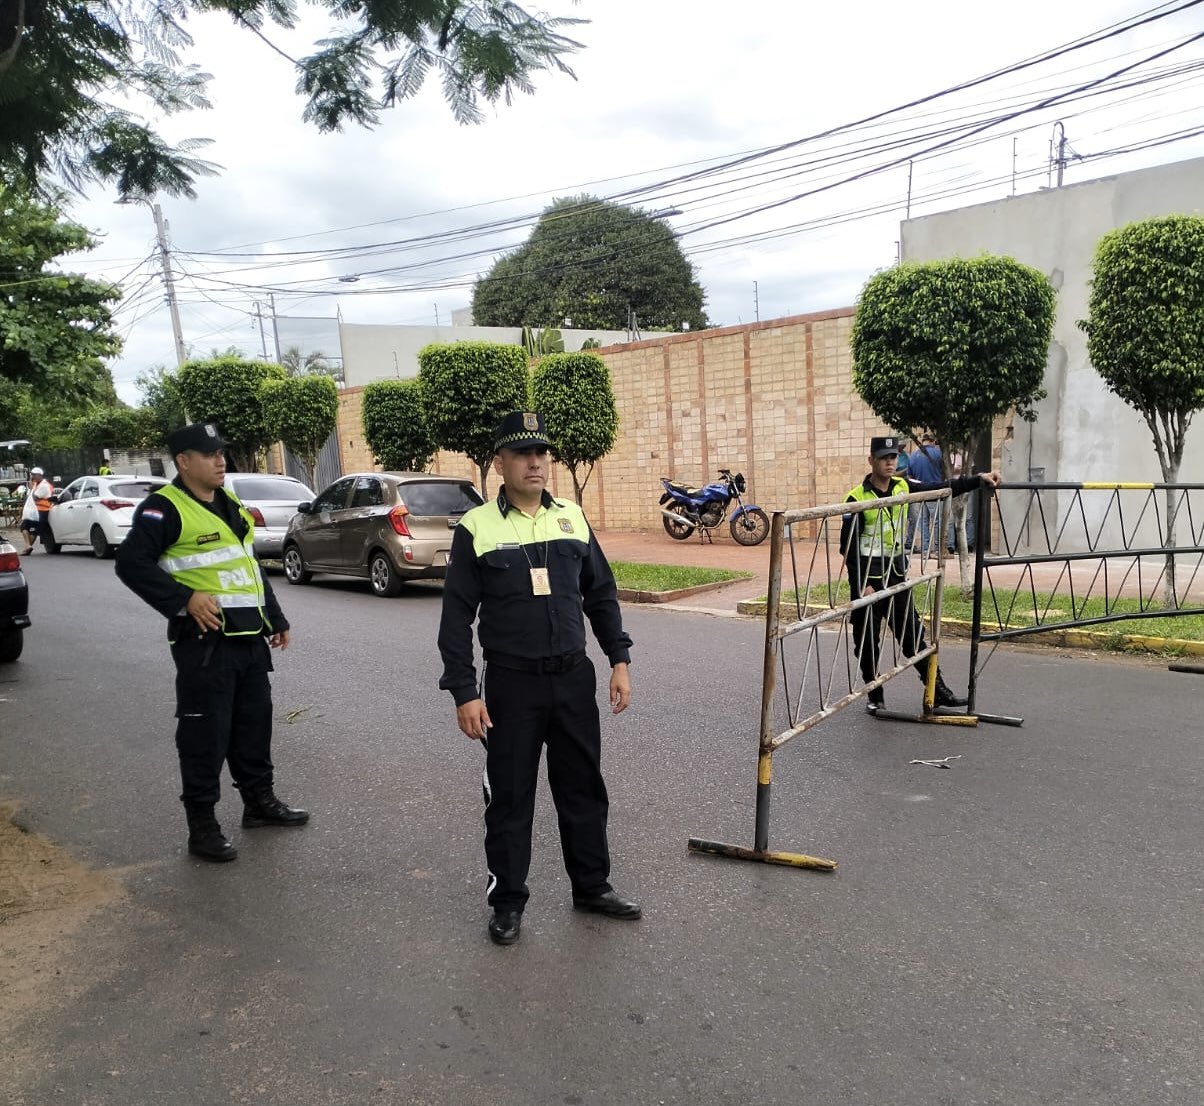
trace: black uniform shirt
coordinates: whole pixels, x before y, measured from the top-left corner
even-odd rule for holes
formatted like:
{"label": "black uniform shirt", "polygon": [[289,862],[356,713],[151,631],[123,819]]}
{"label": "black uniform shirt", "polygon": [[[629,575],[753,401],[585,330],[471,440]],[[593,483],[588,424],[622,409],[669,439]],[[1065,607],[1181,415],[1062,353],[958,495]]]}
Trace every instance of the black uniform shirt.
{"label": "black uniform shirt", "polygon": [[[160,558],[179,538],[183,525],[177,507],[165,496],[153,492],[136,507],[130,533],[117,548],[115,569],[118,578],[149,605],[169,619],[168,630],[169,638],[174,641],[196,623],[184,612],[193,591],[178,582],[158,565]],[[241,541],[246,536],[247,526],[231,496],[219,490],[211,503],[196,499],[177,476],[172,483],[227,524]],[[289,630],[289,624],[283,614],[266,575],[262,579],[264,594],[264,612],[270,624],[270,634]],[[146,509],[156,512],[162,517],[143,518]]]}
{"label": "black uniform shirt", "polygon": [[[509,512],[518,510],[508,502],[503,488],[495,502],[472,510],[489,530],[481,535],[479,551],[470,525],[461,524],[454,534],[445,583],[438,643],[445,667],[439,687],[452,693],[457,706],[478,697],[471,628],[479,613],[478,635],[483,649],[529,658],[545,658],[585,650],[585,618],[611,664],[630,663],[631,640],[623,628],[613,572],[577,504],[557,501],[543,491],[541,523],[551,540],[523,546],[518,542],[498,543],[493,536],[518,538],[503,524]],[[547,568],[551,595],[533,594],[531,568]]]}

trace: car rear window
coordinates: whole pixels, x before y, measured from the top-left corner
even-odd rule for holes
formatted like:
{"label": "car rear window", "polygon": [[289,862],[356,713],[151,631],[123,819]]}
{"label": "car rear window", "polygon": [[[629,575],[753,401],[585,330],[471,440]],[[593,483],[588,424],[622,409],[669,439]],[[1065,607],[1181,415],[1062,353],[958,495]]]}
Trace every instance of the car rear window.
{"label": "car rear window", "polygon": [[302,483],[290,479],[274,480],[259,478],[251,478],[232,481],[233,489],[240,499],[247,501],[262,501],[279,500],[300,502],[308,499],[313,500],[313,495]]}
{"label": "car rear window", "polygon": [[109,485],[109,495],[129,499],[141,499],[163,487],[167,481],[157,480],[149,481],[131,481],[113,484]]}
{"label": "car rear window", "polygon": [[423,516],[460,515],[482,503],[483,499],[471,484],[443,482],[409,482],[398,488],[399,497],[413,515]]}

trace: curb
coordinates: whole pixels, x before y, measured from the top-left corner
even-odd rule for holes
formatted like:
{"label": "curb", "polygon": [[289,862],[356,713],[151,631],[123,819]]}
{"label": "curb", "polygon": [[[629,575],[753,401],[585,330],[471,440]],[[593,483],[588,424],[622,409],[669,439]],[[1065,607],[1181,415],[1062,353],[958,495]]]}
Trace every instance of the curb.
{"label": "curb", "polygon": [[[1034,644],[1075,648],[1114,650],[1118,641],[1123,650],[1140,649],[1156,652],[1163,652],[1169,649],[1187,656],[1204,656],[1204,642],[1144,635],[1104,633],[1071,629],[1053,629],[1026,636],[1034,639]],[[942,632],[955,637],[970,637],[971,623],[953,619],[942,619]],[[765,617],[768,603],[752,600],[738,602],[736,610],[741,615]],[[794,620],[795,606],[781,606],[779,617],[787,621]]]}
{"label": "curb", "polygon": [[617,594],[620,601],[648,604],[661,604],[721,589],[735,583],[743,582],[743,578],[736,578],[691,586],[691,587],[667,591],[649,591],[619,588]]}

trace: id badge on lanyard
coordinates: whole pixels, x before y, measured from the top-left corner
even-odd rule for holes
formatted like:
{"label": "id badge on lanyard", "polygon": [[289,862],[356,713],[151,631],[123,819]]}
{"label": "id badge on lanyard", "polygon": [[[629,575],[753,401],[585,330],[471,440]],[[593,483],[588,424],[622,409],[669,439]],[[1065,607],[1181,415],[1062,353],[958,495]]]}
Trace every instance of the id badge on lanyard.
{"label": "id badge on lanyard", "polygon": [[537,567],[531,566],[530,573],[533,594],[538,596],[551,594],[549,571],[547,567]]}

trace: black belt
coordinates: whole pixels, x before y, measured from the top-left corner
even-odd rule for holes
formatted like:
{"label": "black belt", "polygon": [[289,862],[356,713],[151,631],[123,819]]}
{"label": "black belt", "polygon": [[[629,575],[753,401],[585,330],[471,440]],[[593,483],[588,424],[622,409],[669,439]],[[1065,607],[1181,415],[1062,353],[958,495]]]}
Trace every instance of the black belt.
{"label": "black belt", "polygon": [[487,662],[506,669],[543,674],[555,674],[571,671],[586,659],[586,652],[582,650],[556,656],[540,658],[532,658],[485,650],[484,657]]}

